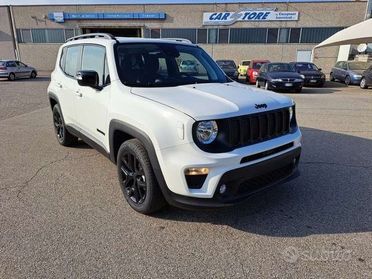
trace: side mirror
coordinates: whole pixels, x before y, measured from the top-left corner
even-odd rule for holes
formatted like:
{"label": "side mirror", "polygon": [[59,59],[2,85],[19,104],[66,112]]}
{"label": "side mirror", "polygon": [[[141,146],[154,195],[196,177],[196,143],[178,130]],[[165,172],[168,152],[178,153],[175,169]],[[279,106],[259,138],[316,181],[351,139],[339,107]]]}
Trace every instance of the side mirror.
{"label": "side mirror", "polygon": [[88,70],[84,70],[82,71],[78,71],[76,75],[76,78],[80,86],[87,86],[95,89],[100,90],[103,88],[97,84],[99,84],[99,77],[97,72],[96,71]]}
{"label": "side mirror", "polygon": [[322,68],[318,68],[319,71],[322,71]]}

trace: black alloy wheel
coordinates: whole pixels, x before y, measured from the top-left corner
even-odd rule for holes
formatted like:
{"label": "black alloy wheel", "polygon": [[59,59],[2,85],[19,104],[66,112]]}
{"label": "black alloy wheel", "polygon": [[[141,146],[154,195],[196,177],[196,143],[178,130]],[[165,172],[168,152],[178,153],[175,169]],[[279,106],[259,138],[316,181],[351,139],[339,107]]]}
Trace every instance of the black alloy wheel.
{"label": "black alloy wheel", "polygon": [[59,143],[64,146],[72,146],[78,143],[78,138],[75,136],[69,133],[70,132],[66,129],[65,124],[61,110],[58,104],[55,104],[52,111],[53,117],[53,123],[55,131],[56,136]]}
{"label": "black alloy wheel", "polygon": [[64,126],[62,118],[59,111],[57,110],[53,110],[53,122],[55,130],[56,135],[59,142],[63,142],[64,140]]}
{"label": "black alloy wheel", "polygon": [[121,165],[120,169],[122,173],[122,185],[123,189],[128,197],[133,203],[138,204],[142,204],[146,198],[147,192],[146,176],[142,165],[136,155],[131,152],[127,152],[122,155],[120,165]]}
{"label": "black alloy wheel", "polygon": [[122,143],[118,151],[117,158],[117,164],[118,176],[122,192],[126,200],[133,209],[144,214],[150,214],[155,212],[164,207],[166,203],[159,186],[149,158],[147,151],[142,142],[135,138],[126,141]]}

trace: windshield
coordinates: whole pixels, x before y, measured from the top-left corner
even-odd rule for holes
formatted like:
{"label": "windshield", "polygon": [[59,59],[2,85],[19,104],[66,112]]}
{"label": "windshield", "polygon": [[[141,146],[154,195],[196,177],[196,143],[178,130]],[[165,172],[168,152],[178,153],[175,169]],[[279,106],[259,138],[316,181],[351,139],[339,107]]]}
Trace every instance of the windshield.
{"label": "windshield", "polygon": [[252,68],[258,70],[260,69],[263,64],[267,63],[267,61],[263,61],[259,62],[254,62]]}
{"label": "windshield", "polygon": [[290,64],[286,63],[271,63],[273,64],[269,64],[268,69],[269,72],[293,72],[295,71],[293,67]]}
{"label": "windshield", "polygon": [[230,60],[217,60],[216,63],[222,68],[233,68],[235,69],[236,67],[235,62]]}
{"label": "windshield", "polygon": [[369,68],[370,64],[366,62],[351,62],[353,63],[349,63],[349,69],[352,70],[365,70]]}
{"label": "windshield", "polygon": [[231,82],[205,51],[196,46],[166,43],[127,43],[125,44],[119,44],[115,45],[116,62],[120,79],[122,83],[128,86],[139,87],[166,87],[199,83],[220,83]]}
{"label": "windshield", "polygon": [[245,66],[249,66],[250,62],[251,61],[242,61],[242,65]]}
{"label": "windshield", "polygon": [[311,63],[298,63],[294,64],[296,69],[300,71],[310,71],[315,70],[317,71],[318,69],[316,65]]}

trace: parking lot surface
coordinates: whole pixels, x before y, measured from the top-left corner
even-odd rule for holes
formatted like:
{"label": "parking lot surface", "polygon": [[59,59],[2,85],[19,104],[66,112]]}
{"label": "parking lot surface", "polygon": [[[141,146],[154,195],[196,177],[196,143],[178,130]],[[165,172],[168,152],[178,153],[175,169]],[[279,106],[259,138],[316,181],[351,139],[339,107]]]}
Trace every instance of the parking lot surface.
{"label": "parking lot surface", "polygon": [[47,99],[46,90],[49,80],[46,75],[35,80],[0,81],[0,278],[91,278],[100,277],[135,278],[246,278],[250,277],[291,278],[372,278],[372,91],[330,83],[323,89],[305,88],[301,94],[288,94],[297,102],[297,117],[303,133],[303,151],[300,166],[301,177],[256,196],[236,207],[211,211],[187,211],[169,208],[153,216],[145,216],[134,212],[124,200],[118,183],[115,165],[95,150],[83,143],[74,148],[66,148],[59,145],[54,135],[51,112]]}

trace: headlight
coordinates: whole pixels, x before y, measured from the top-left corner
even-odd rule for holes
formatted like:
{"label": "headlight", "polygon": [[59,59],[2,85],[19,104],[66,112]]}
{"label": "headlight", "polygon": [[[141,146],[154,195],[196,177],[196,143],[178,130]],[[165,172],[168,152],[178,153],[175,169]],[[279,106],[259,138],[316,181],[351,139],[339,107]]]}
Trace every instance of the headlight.
{"label": "headlight", "polygon": [[196,136],[199,142],[203,144],[209,144],[213,142],[216,138],[218,133],[218,127],[216,121],[202,121],[197,125],[196,130]]}
{"label": "headlight", "polygon": [[280,79],[273,79],[270,81],[275,82],[282,82],[284,80]]}
{"label": "headlight", "polygon": [[355,78],[361,78],[363,76],[359,74],[356,74],[352,76]]}
{"label": "headlight", "polygon": [[294,82],[303,82],[303,79],[295,79]]}
{"label": "headlight", "polygon": [[253,76],[257,76],[258,74],[258,72],[254,71],[253,74]]}
{"label": "headlight", "polygon": [[294,114],[293,111],[293,106],[291,107],[289,107],[289,120],[291,124],[291,122]]}
{"label": "headlight", "polygon": [[300,75],[302,79],[305,79],[305,76],[301,74],[302,75]]}

